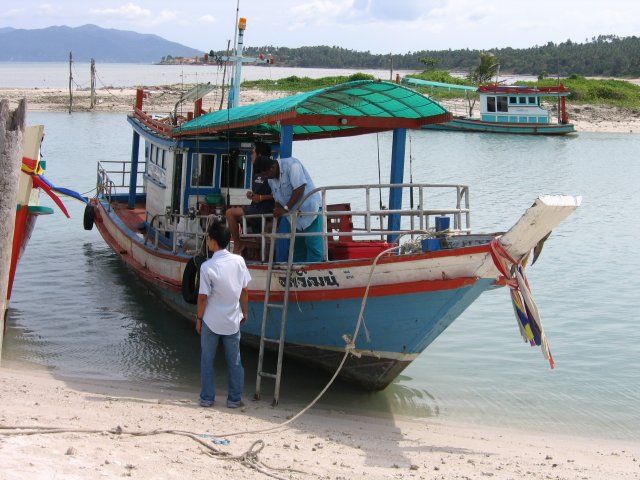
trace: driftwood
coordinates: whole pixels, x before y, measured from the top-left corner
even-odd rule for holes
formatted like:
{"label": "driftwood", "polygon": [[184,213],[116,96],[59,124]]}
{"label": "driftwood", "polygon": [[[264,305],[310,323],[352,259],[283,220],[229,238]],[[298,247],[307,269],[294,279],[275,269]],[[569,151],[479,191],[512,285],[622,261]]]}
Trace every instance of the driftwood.
{"label": "driftwood", "polygon": [[7,294],[16,212],[19,178],[22,161],[23,137],[26,119],[26,99],[21,100],[18,107],[15,111],[10,111],[8,99],[0,101],[0,319],[2,323],[0,330],[0,355],[1,353],[7,305]]}

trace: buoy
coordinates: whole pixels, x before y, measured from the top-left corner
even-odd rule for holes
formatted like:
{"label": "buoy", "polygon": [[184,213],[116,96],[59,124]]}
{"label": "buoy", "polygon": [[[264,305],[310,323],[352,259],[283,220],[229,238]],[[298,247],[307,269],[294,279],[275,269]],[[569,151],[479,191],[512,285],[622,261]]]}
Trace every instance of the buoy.
{"label": "buoy", "polygon": [[182,296],[185,301],[190,304],[197,304],[197,300],[199,291],[199,281],[200,267],[207,258],[201,255],[196,255],[189,260],[186,265],[183,273],[182,284]]}
{"label": "buoy", "polygon": [[93,227],[95,222],[95,209],[93,205],[86,205],[83,220],[83,225],[85,230],[92,230]]}

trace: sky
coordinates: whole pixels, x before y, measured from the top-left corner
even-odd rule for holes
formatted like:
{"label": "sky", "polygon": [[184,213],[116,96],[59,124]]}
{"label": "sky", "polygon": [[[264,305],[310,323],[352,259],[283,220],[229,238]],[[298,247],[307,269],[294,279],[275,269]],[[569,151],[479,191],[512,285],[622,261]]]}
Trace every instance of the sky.
{"label": "sky", "polygon": [[[640,36],[640,0],[538,0],[534,1],[502,0],[240,0],[240,17],[247,17],[247,28],[244,35],[244,46],[279,46],[292,47],[325,45],[375,53],[404,53],[422,50],[524,48],[569,40],[581,43],[599,35]],[[156,0],[109,1],[97,0],[67,0],[51,2],[32,0],[16,2],[3,1],[0,10],[0,27],[35,29],[56,25],[79,26],[90,23],[101,27],[155,34],[172,41],[204,51],[226,49],[228,39],[233,41],[238,0],[184,0],[180,1]]]}

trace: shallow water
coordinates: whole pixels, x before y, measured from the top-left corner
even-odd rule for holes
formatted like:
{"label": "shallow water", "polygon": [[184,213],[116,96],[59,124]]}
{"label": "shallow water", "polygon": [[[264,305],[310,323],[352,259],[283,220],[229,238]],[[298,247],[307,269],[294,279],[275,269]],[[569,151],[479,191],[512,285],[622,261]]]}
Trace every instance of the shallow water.
{"label": "shallow water", "polygon": [[[635,157],[640,148],[640,135],[585,133],[573,137],[551,138],[432,132],[413,132],[405,176],[417,182],[460,182],[471,186],[472,228],[481,231],[507,230],[541,192],[583,195],[583,205],[555,230],[545,246],[540,261],[527,270],[557,365],[552,371],[539,350],[522,343],[505,288],[485,293],[391,385],[382,392],[362,393],[345,384],[335,384],[321,402],[326,408],[387,412],[443,418],[543,432],[640,439],[640,335],[636,296],[640,263],[632,248],[640,233],[636,218],[640,205],[636,184],[640,169]],[[69,221],[60,213],[40,219],[17,274],[4,343],[3,360],[47,366],[56,376],[149,385],[195,392],[198,387],[199,340],[192,327],[157,302],[96,233],[82,230],[82,203],[64,201],[73,216]],[[86,192],[94,187],[97,160],[129,158],[131,133],[123,114],[85,113],[30,113],[29,123],[45,123],[46,135],[43,151],[47,164],[46,177],[55,184]],[[388,169],[390,134],[371,137],[296,144],[294,154],[304,161],[318,185],[378,181],[377,160],[379,147],[383,173]],[[285,361],[281,401],[303,403],[314,397],[329,377]],[[244,350],[248,395],[254,392],[256,352]],[[54,206],[44,197],[42,204]]]}

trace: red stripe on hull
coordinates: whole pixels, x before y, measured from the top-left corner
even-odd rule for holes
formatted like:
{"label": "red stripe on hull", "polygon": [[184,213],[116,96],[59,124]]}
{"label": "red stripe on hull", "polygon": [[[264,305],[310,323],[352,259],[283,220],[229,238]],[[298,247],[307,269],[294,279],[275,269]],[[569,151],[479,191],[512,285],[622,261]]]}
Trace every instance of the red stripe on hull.
{"label": "red stripe on hull", "polygon": [[[368,296],[372,297],[395,296],[406,294],[456,289],[473,285],[478,279],[474,277],[464,277],[448,280],[427,280],[397,284],[370,286]],[[311,291],[290,291],[290,301],[310,302],[315,301],[338,300],[356,298],[362,298],[365,293],[365,287],[329,290]],[[249,291],[249,301],[264,302],[264,293],[259,291]],[[282,301],[284,297],[284,292],[272,292],[270,296],[270,300]]]}
{"label": "red stripe on hull", "polygon": [[15,223],[12,247],[12,252],[8,284],[7,295],[7,299],[11,298],[12,287],[18,263],[23,254],[34,228],[37,216],[29,213],[29,209],[27,205],[23,205],[16,213]]}

